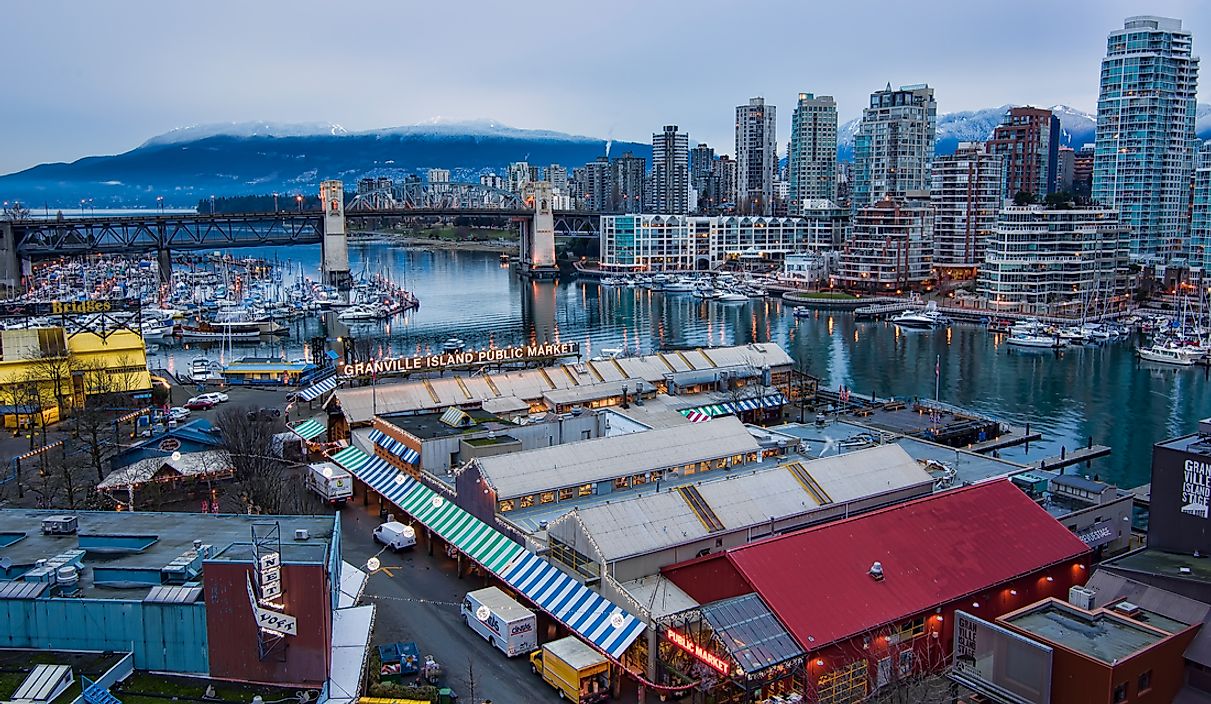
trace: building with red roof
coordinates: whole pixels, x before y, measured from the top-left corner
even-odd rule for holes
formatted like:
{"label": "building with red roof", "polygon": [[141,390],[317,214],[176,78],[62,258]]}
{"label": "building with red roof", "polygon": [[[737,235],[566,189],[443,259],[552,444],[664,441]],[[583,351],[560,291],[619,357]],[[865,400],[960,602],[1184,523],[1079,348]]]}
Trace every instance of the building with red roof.
{"label": "building with red roof", "polygon": [[663,574],[702,605],[755,592],[807,654],[802,675],[809,701],[854,702],[874,689],[920,673],[940,670],[948,660],[953,641],[952,615],[957,608],[990,620],[1048,597],[1065,598],[1070,586],[1085,583],[1088,546],[1006,479],[939,493],[860,516],[779,536],[668,567]]}

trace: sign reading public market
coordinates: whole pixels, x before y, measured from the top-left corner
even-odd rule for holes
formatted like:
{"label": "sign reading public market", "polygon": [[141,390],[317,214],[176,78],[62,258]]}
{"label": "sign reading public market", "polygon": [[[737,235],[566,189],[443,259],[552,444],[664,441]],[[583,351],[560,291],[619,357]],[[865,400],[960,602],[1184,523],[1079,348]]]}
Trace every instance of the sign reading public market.
{"label": "sign reading public market", "polygon": [[344,363],[339,366],[339,373],[343,377],[377,376],[460,367],[516,362],[536,361],[569,356],[579,356],[579,344],[574,342],[550,343],[437,354],[408,357],[391,357],[368,360],[364,362]]}

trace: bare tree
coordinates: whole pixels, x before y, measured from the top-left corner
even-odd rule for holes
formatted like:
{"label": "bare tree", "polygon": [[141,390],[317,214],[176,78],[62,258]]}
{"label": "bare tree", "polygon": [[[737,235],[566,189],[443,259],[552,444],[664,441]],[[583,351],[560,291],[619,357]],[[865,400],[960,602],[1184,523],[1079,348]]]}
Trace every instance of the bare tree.
{"label": "bare tree", "polygon": [[61,418],[68,415],[74,403],[73,380],[79,366],[78,362],[64,351],[44,350],[29,359],[28,368],[34,377],[49,384],[52,396],[58,406]]}
{"label": "bare tree", "polygon": [[313,502],[308,501],[298,470],[298,465],[284,460],[274,452],[274,424],[258,417],[252,419],[248,408],[226,407],[217,414],[216,423],[222,437],[221,449],[234,473],[234,480],[224,493],[222,501],[242,513],[257,514],[304,514],[313,512]]}
{"label": "bare tree", "polygon": [[804,423],[807,408],[815,404],[818,387],[818,379],[810,373],[810,365],[805,353],[796,358],[792,368],[789,388],[791,401],[798,409],[798,423]]}
{"label": "bare tree", "polygon": [[108,400],[122,380],[96,364],[82,366],[81,373],[84,390],[84,400],[73,416],[73,434],[82,442],[99,482],[104,476],[105,463],[114,453],[116,449],[115,443],[110,441],[108,431],[113,423],[113,412]]}

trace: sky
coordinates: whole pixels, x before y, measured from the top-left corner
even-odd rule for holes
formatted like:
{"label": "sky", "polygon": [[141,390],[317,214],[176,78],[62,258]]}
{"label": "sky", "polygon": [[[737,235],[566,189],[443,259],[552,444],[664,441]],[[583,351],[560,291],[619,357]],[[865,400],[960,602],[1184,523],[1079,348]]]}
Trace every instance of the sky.
{"label": "sky", "polygon": [[205,4],[139,0],[6,0],[0,58],[8,70],[8,96],[0,109],[0,174],[42,163],[122,152],[173,128],[197,124],[250,121],[335,123],[354,131],[441,120],[491,119],[508,125],[646,142],[664,124],[677,124],[695,140],[732,152],[735,107],[760,94],[778,108],[778,142],[784,143],[798,92],[835,96],[841,122],[858,116],[870,92],[888,84],[931,84],[941,113],[1007,104],[1068,105],[1093,111],[1106,34],[1132,14],[1157,14],[1181,18],[1193,34],[1196,55],[1211,38],[1211,3],[1204,0],[1015,0],[867,0],[860,2],[805,0],[588,1],[366,0],[350,3],[305,0],[209,0]]}

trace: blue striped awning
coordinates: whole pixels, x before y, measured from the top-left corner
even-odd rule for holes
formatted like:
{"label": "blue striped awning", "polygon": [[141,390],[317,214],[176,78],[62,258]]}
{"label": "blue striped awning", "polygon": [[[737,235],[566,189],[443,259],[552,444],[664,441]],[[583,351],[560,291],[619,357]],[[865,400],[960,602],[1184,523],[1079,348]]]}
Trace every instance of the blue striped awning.
{"label": "blue striped awning", "polygon": [[309,441],[327,432],[327,428],[325,424],[313,418],[297,422],[292,425],[288,426],[291,431],[305,440]]}
{"label": "blue striped awning", "polygon": [[643,631],[644,625],[640,619],[576,581],[544,559],[536,556],[487,524],[476,518],[408,474],[397,470],[381,458],[371,456],[352,445],[332,454],[331,459],[354,474],[363,482],[452,545],[482,565],[599,650],[617,660]]}
{"label": "blue striped awning", "polygon": [[335,374],[312,384],[298,393],[301,399],[308,402],[313,400],[318,397],[335,389],[339,382]]}
{"label": "blue striped awning", "polygon": [[392,438],[382,431],[374,428],[369,435],[369,439],[378,446],[407,463],[415,465],[419,462],[419,453],[402,442]]}

